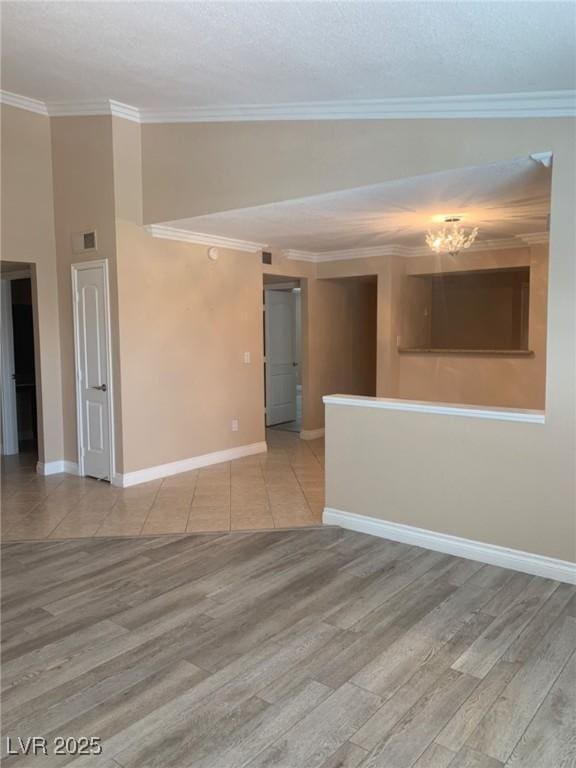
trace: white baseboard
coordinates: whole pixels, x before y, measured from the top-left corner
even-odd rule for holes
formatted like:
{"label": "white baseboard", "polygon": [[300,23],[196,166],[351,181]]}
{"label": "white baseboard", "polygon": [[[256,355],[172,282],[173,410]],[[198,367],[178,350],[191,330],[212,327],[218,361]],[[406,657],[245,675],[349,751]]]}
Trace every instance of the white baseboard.
{"label": "white baseboard", "polygon": [[312,440],[324,437],[325,432],[324,428],[313,430],[300,430],[300,438],[304,440]]}
{"label": "white baseboard", "polygon": [[267,442],[259,442],[194,457],[123,474],[115,474],[111,484],[120,487],[127,487],[212,465],[237,459],[252,455],[267,452]]}
{"label": "white baseboard", "polygon": [[325,524],[336,525],[352,530],[453,555],[460,557],[515,570],[576,585],[576,563],[552,558],[536,554],[467,539],[402,524],[394,523],[363,515],[350,513],[326,507],[322,518]]}
{"label": "white baseboard", "polygon": [[75,475],[78,475],[78,467],[77,463],[65,460],[54,461],[45,463],[41,462],[37,462],[36,469],[37,473],[46,476],[55,474],[64,473]]}

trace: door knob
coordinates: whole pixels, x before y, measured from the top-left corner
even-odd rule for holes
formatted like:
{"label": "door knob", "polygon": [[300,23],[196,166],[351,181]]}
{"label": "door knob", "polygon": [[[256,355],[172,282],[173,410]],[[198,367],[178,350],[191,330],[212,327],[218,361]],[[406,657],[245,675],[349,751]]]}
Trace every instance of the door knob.
{"label": "door knob", "polygon": [[107,390],[107,385],[105,384],[103,384],[98,386],[94,386],[91,388],[101,391],[106,392]]}

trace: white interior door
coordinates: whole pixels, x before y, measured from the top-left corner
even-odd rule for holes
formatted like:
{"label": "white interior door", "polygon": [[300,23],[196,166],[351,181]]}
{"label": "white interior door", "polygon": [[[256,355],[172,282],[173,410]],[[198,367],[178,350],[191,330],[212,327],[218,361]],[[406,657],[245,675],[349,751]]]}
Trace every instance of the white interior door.
{"label": "white interior door", "polygon": [[113,447],[110,339],[107,262],[100,261],[73,265],[72,270],[75,307],[75,328],[79,470],[82,475],[111,480],[113,472]]}
{"label": "white interior door", "polygon": [[266,362],[265,366],[266,376],[266,422],[267,426],[296,420],[296,370],[294,328],[294,298],[291,291],[275,290],[265,290],[265,333],[266,339],[265,352]]}
{"label": "white interior door", "polygon": [[1,362],[2,366],[1,383],[2,452],[5,456],[19,453],[17,418],[13,329],[12,318],[12,307],[11,284],[9,279],[1,279]]}

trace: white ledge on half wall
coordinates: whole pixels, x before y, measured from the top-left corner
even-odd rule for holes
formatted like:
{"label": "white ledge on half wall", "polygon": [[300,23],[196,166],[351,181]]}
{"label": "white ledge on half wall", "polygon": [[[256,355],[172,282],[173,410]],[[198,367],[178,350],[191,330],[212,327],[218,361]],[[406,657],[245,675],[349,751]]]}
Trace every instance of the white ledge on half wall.
{"label": "white ledge on half wall", "polygon": [[453,404],[386,398],[367,397],[347,395],[330,395],[322,397],[325,405],[332,405],[412,412],[473,418],[541,424],[545,424],[545,412],[536,410],[503,408]]}

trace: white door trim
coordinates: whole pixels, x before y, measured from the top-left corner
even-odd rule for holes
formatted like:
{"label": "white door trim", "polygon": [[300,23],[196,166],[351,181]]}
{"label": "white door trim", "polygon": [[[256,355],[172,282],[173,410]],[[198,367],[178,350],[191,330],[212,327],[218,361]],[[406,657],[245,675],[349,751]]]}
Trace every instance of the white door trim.
{"label": "white door trim", "polygon": [[2,378],[1,402],[2,416],[2,454],[11,455],[19,453],[15,383],[13,375],[15,369],[14,356],[14,343],[11,304],[11,281],[3,276],[1,282],[1,348]]}
{"label": "white door trim", "polygon": [[106,359],[108,370],[108,381],[107,385],[109,396],[108,409],[110,453],[109,478],[111,483],[115,475],[115,442],[114,419],[114,400],[110,306],[109,272],[107,259],[101,259],[71,264],[74,339],[75,378],[76,400],[77,441],[77,457],[78,475],[85,476],[84,459],[84,442],[82,412],[82,395],[80,381],[80,350],[78,304],[78,272],[99,267],[103,269],[105,291],[104,292],[104,308],[106,351]]}

